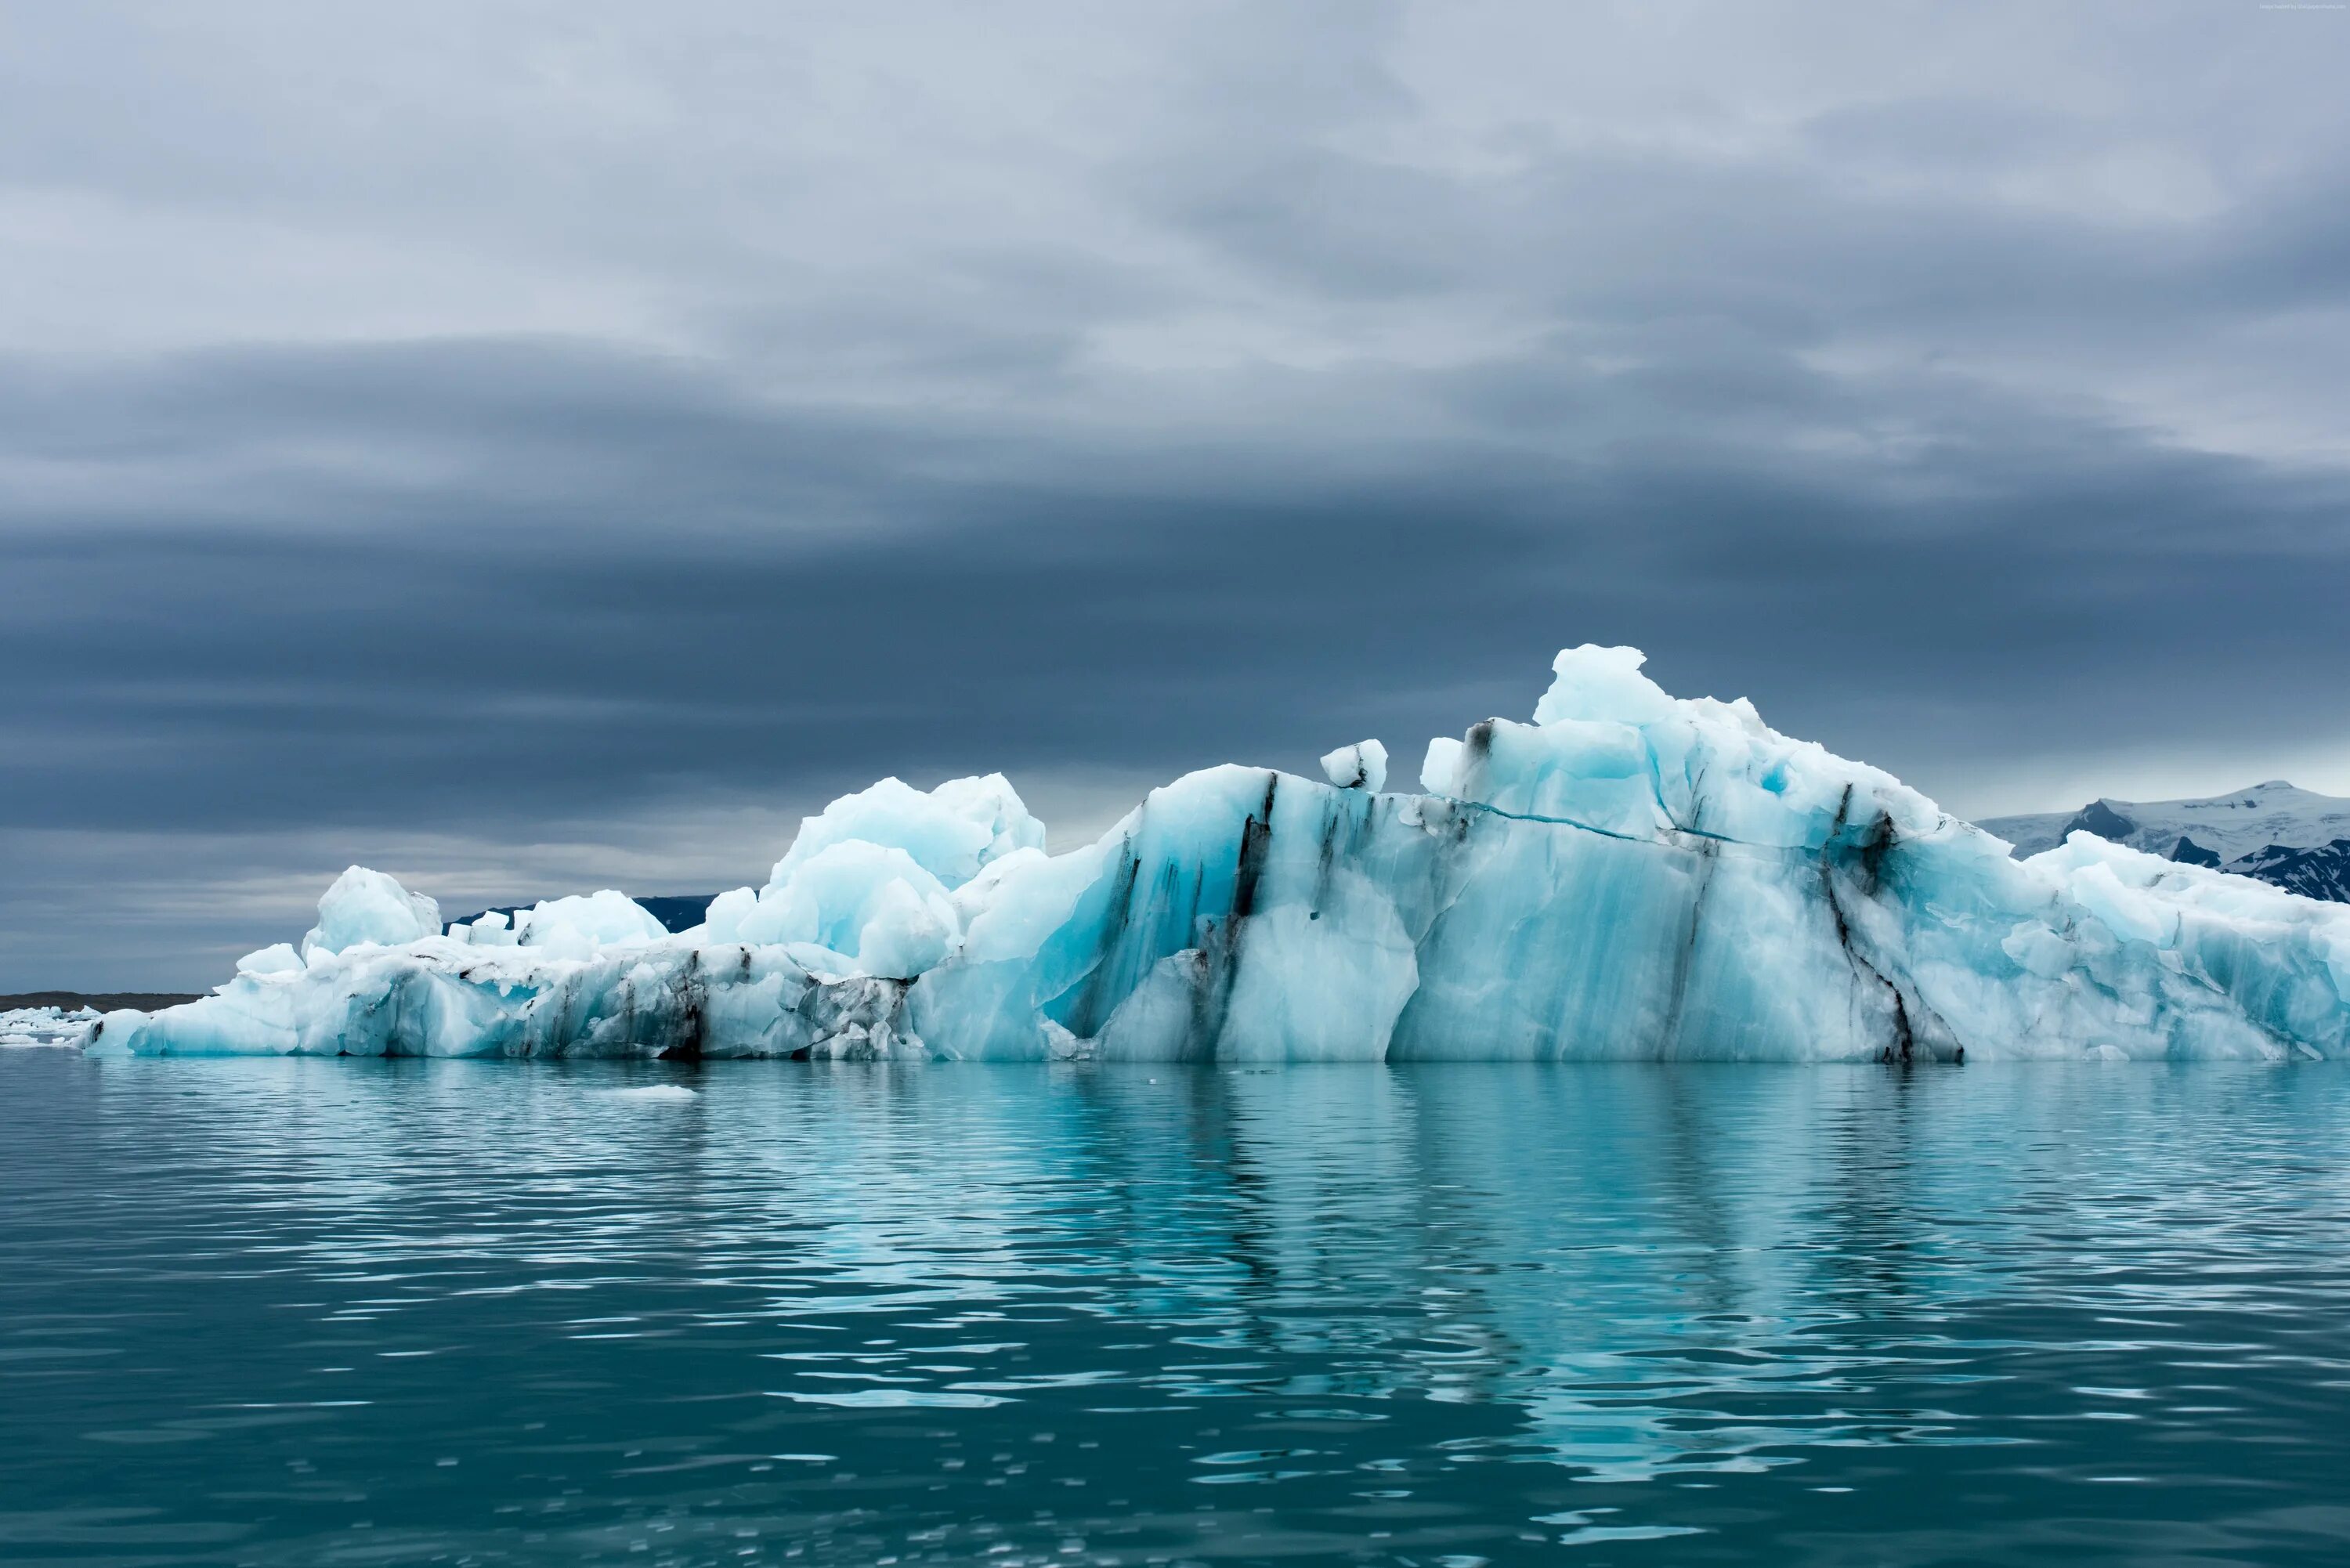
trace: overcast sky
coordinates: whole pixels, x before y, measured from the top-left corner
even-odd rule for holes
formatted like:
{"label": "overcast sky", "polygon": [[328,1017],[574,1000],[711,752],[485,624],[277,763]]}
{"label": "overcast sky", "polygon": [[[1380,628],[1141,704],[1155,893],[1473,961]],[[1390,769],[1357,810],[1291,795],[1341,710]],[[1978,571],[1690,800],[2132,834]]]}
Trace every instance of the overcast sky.
{"label": "overcast sky", "polygon": [[2350,794],[2350,11],[2241,4],[1309,5],[491,4],[118,5],[0,5],[0,989],[203,986],[247,948],[299,935],[327,879],[357,859],[463,908],[614,884],[667,894],[761,880],[800,814],[873,778],[1005,770],[1066,841],[1098,830],[1152,781],[1223,759],[1307,769],[1322,749],[1376,733],[1411,774],[1428,736],[1532,708],[1561,645],[1634,642],[1669,691],[1752,698],[1776,726],[1887,767],[1967,815],[2224,789],[2274,776]]}

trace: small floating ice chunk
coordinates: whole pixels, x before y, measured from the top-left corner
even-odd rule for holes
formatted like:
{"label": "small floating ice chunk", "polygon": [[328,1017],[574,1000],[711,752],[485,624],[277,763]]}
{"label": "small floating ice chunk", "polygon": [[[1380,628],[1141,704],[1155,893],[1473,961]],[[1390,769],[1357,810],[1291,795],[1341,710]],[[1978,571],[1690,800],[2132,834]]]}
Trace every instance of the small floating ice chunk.
{"label": "small floating ice chunk", "polygon": [[692,1101],[700,1096],[698,1091],[680,1085],[653,1085],[635,1086],[610,1091],[611,1097],[638,1102],[664,1103]]}
{"label": "small floating ice chunk", "polygon": [[799,1403],[850,1409],[943,1408],[986,1408],[1014,1402],[1007,1397],[980,1393],[902,1387],[884,1387],[834,1393],[810,1393],[785,1390],[768,1391],[771,1396]]}

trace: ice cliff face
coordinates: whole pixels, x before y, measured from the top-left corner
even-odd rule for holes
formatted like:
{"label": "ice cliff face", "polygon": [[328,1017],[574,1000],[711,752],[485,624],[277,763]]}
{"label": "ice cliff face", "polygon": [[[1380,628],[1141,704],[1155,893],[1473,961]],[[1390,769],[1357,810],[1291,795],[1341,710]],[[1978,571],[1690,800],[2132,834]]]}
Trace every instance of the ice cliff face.
{"label": "ice cliff face", "polygon": [[920,793],[889,779],[808,819],[764,888],[721,895],[702,926],[673,934],[614,892],[429,933],[430,902],[356,867],[331,888],[304,949],[264,949],[213,997],[153,1014],[112,1013],[93,1033],[93,1051],[436,1054],[1211,1059],[1550,1058],[1945,1059],[2046,1055],[2333,1057],[2350,1049],[2350,911],[2078,834],[2027,862],[1887,775],[1772,731],[1745,701],[1676,701],[1642,675],[1637,650],[1587,647],[1564,652],[1531,724],[1495,719],[1428,746],[1418,794],[1383,794],[1385,749],[1368,741],[1323,758],[1330,784],[1235,765],[1204,770],[1159,789],[1097,844],[1053,857],[1010,784],[994,774]]}

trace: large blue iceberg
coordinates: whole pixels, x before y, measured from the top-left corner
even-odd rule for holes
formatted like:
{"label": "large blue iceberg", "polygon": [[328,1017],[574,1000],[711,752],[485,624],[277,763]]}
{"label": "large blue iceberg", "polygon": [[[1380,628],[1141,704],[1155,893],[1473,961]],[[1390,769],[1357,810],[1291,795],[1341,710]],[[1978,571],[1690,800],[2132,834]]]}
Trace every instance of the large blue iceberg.
{"label": "large blue iceberg", "polygon": [[1159,788],[1097,843],[1057,856],[1003,777],[957,779],[925,794],[890,778],[807,819],[764,888],[722,894],[701,926],[674,934],[619,892],[563,899],[442,929],[436,907],[384,875],[354,867],[329,888],[307,938],[250,954],[214,995],[155,1013],[114,1012],[92,1029],[93,1052],[439,1055],[1224,1060],[1543,1059],[1955,1060],[2024,1056],[2334,1058],[2350,1049],[2350,910],[2078,834],[2027,861],[1884,773],[1770,730],[1747,701],[1676,701],[1643,675],[1638,650],[1586,646],[1562,653],[1531,724],[1494,719],[1429,745],[1417,794],[1384,793],[1387,752],[1372,741],[1326,756],[1327,783],[1253,767],[1211,767]]}

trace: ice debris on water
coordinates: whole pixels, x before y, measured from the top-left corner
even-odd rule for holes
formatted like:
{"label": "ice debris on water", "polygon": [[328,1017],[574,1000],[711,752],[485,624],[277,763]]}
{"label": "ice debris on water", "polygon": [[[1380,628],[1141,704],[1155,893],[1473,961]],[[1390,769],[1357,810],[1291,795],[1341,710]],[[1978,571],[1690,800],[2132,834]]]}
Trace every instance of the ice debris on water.
{"label": "ice debris on water", "polygon": [[925,793],[889,778],[808,818],[764,885],[716,898],[702,925],[673,934],[617,891],[440,929],[433,902],[359,867],[336,880],[299,951],[280,943],[250,956],[213,996],[154,1013],[114,1012],[92,1028],[92,1051],[140,1053],[1177,1059],[1682,1058],[1903,1060],[2001,1056],[2334,1058],[2350,1048],[2350,910],[2078,833],[2027,861],[1886,774],[1772,731],[1745,701],[1675,700],[1645,676],[1638,650],[1588,646],[1562,652],[1531,723],[1493,718],[1428,746],[1417,793],[1385,794],[1386,748],[1363,741],[1322,757],[1327,784],[1256,767],[1214,766],[1158,789],[1098,842],[1058,855],[1002,775],[954,780]]}
{"label": "ice debris on water", "polygon": [[55,1006],[0,1009],[0,1048],[81,1047],[92,1025],[98,1022],[101,1014],[87,1007],[70,1011]]}

